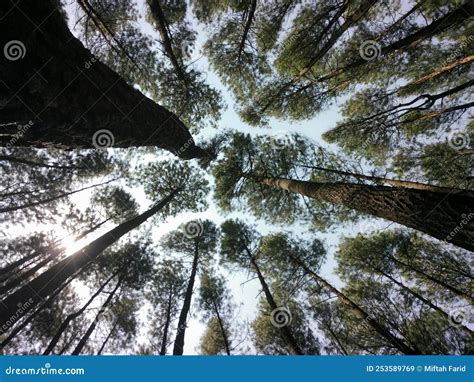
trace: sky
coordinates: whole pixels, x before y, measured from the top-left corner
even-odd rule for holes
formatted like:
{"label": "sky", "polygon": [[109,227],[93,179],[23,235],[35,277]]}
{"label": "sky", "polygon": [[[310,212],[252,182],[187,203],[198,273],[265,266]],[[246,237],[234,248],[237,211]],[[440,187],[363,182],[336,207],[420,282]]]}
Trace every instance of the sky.
{"label": "sky", "polygon": [[[197,135],[197,141],[215,134],[219,130],[229,128],[251,134],[269,134],[282,135],[287,133],[296,132],[313,140],[323,146],[330,148],[321,138],[321,134],[333,127],[340,118],[339,107],[337,103],[310,120],[299,122],[278,121],[270,118],[269,129],[251,127],[242,122],[235,111],[234,101],[231,95],[223,85],[216,74],[210,68],[207,59],[200,54],[200,48],[206,40],[206,31],[191,18],[188,12],[188,20],[198,32],[197,42],[193,54],[192,61],[196,60],[195,64],[198,69],[207,74],[207,82],[220,91],[228,107],[223,114],[218,129],[206,128]],[[199,219],[210,219],[218,225],[227,218],[233,218],[238,217],[247,222],[256,225],[259,231],[263,234],[281,229],[282,227],[270,225],[262,221],[257,221],[251,216],[236,212],[225,216],[216,207],[212,199],[212,195],[209,195],[209,209],[202,213],[184,213],[152,227],[150,233],[156,243],[161,236],[190,220]],[[250,275],[246,272],[230,272],[223,271],[238,308],[235,319],[242,323],[246,321],[250,322],[255,317],[257,301],[260,297],[260,286],[257,280],[248,281]],[[335,263],[333,254],[341,235],[352,235],[361,229],[359,222],[358,226],[347,225],[342,228],[337,228],[333,233],[320,233],[311,231],[309,227],[301,225],[285,226],[284,228],[306,238],[313,238],[315,234],[326,243],[328,250],[328,257],[320,273],[336,285],[341,286],[340,282],[333,273]],[[194,303],[186,334],[184,354],[197,354],[197,347],[205,326],[199,319],[199,314]],[[94,239],[110,229],[112,225],[107,225],[80,243],[74,243],[70,236],[63,241],[69,254],[80,248],[86,243]],[[149,24],[144,21],[145,5],[143,0],[139,0],[138,8],[141,17],[140,24],[143,31],[159,40],[159,36]],[[143,210],[148,209],[150,202],[140,188],[135,187],[130,189]],[[91,192],[83,192],[74,196],[70,199],[79,206],[84,208],[88,205]],[[76,18],[73,6],[67,4],[70,28],[77,37],[78,31],[73,28]],[[77,288],[82,299],[86,299],[89,293],[89,289],[78,283]],[[141,310],[140,316],[144,324],[147,320],[146,311],[150,306],[144,305]],[[39,228],[35,225],[21,229],[17,228],[11,233],[18,233]],[[364,223],[369,230],[378,228],[381,222],[374,223],[371,219],[370,224]],[[60,227],[54,227],[59,238],[68,234]],[[145,342],[149,341],[143,328],[138,342]],[[248,336],[242,346],[251,346]]]}

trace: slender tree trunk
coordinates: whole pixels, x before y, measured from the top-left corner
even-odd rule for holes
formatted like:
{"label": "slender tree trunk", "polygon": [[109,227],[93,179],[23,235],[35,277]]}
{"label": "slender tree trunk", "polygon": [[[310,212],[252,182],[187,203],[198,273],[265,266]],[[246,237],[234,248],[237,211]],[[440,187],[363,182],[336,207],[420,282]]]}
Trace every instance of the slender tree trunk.
{"label": "slender tree trunk", "polygon": [[304,270],[309,275],[316,281],[324,286],[328,290],[335,294],[338,298],[340,302],[351,308],[358,317],[369,325],[382,337],[386,339],[386,340],[403,354],[411,355],[420,354],[418,350],[412,348],[401,339],[398,338],[366,312],[357,304],[323,278],[314,272],[301,260],[289,254],[290,258]]}
{"label": "slender tree trunk", "polygon": [[223,321],[220,315],[219,310],[215,302],[216,301],[213,301],[214,309],[216,316],[217,317],[221,332],[223,338],[226,351],[227,355],[231,355],[229,343],[226,331],[224,326]]}
{"label": "slender tree trunk", "polygon": [[337,336],[330,326],[331,325],[325,325],[326,328],[329,332],[331,336],[335,341],[337,345],[340,349],[343,355],[348,355],[348,353],[345,348],[342,344]]}
{"label": "slender tree trunk", "polygon": [[[57,2],[50,0],[39,1],[31,0],[9,0],[0,2],[0,14],[4,15],[0,28],[0,47],[14,40],[22,42],[21,50],[26,54],[20,59],[13,61],[3,59],[0,64],[2,79],[0,86],[0,95],[3,101],[0,116],[0,145],[67,148],[94,148],[102,144],[115,147],[154,146],[167,150],[184,159],[189,159],[210,156],[206,151],[196,146],[192,137],[184,123],[174,114],[154,102],[128,84],[116,73],[95,58],[69,30]],[[110,132],[94,136],[98,131],[104,129]]]}
{"label": "slender tree trunk", "polygon": [[[401,288],[402,290],[406,291],[419,300],[428,306],[432,309],[444,316],[449,322],[449,318],[450,318],[449,314],[435,304],[430,301],[422,296],[418,293],[393,277],[386,273],[381,270],[377,269],[377,273],[378,272]],[[464,330],[468,335],[473,336],[474,332],[472,331],[464,325],[460,325],[460,328]]]}
{"label": "slender tree trunk", "polygon": [[439,285],[447,289],[462,298],[467,300],[472,303],[474,303],[474,299],[472,295],[470,295],[447,283],[442,280],[432,276],[425,272],[415,267],[392,256],[389,257],[399,265],[408,269],[418,274],[423,278],[427,279],[435,284]]}
{"label": "slender tree trunk", "polygon": [[163,44],[166,54],[170,60],[176,72],[178,78],[181,80],[186,87],[188,83],[188,78],[177,58],[174,52],[172,43],[171,38],[169,34],[168,23],[166,19],[160,4],[160,0],[146,0],[149,6],[150,12],[155,22]]}
{"label": "slender tree trunk", "polygon": [[[25,264],[29,261],[38,257],[43,253],[39,251],[34,251],[34,252],[12,263],[7,265],[4,267],[0,269],[0,282],[3,282],[7,280],[11,277],[9,274],[11,273],[17,268]],[[48,249],[52,249],[56,246],[48,246]],[[8,276],[9,277],[5,277],[7,274]]]}
{"label": "slender tree trunk", "polygon": [[77,190],[67,192],[37,201],[24,204],[23,205],[0,208],[0,213],[6,213],[16,211],[22,209],[34,207],[42,204],[46,204],[51,202],[71,195],[93,188],[108,184],[112,182],[118,180],[115,178],[104,182],[81,188]]}
{"label": "slender tree trunk", "polygon": [[362,213],[386,219],[421,231],[443,241],[447,241],[474,252],[474,220],[465,219],[474,209],[474,198],[441,192],[393,187],[355,184],[338,182],[330,183],[320,183],[282,178],[250,178],[266,185],[297,193],[310,198],[348,207]]}
{"label": "slender tree trunk", "polygon": [[197,245],[196,246],[193,261],[191,273],[188,283],[186,291],[182,309],[179,318],[178,322],[178,326],[173,350],[173,355],[183,355],[185,334],[187,318],[190,309],[195,279],[197,271],[199,258],[199,253]]}
{"label": "slender tree trunk", "polygon": [[[458,25],[467,20],[472,15],[474,6],[468,1],[464,3],[464,4],[417,31],[385,47],[381,48],[380,58],[385,57],[396,52],[411,48],[412,49],[425,40],[448,29]],[[367,61],[362,58],[360,58],[341,68],[337,69],[326,75],[319,78],[316,82],[323,82],[338,76],[350,70],[366,65]]]}
{"label": "slender tree trunk", "polygon": [[168,338],[168,333],[171,319],[172,299],[172,290],[170,290],[167,309],[166,314],[166,319],[163,331],[162,342],[159,354],[163,356],[166,355]]}
{"label": "slender tree trunk", "polygon": [[49,355],[53,350],[56,345],[64,332],[72,321],[73,321],[78,317],[82,315],[90,304],[94,301],[97,296],[101,294],[104,289],[110,282],[119,272],[116,272],[106,280],[100,287],[79,310],[73,313],[68,315],[56,332],[49,344],[43,353],[43,355]]}
{"label": "slender tree trunk", "polygon": [[83,231],[83,232],[78,235],[75,239],[77,241],[81,239],[94,232],[102,226],[113,219],[113,218],[117,216],[116,214],[115,216],[111,216],[108,218],[95,225],[95,226]]}
{"label": "slender tree trunk", "polygon": [[[97,258],[101,252],[133,229],[140,225],[167,205],[182,188],[178,188],[172,192],[151,208],[143,213],[117,226],[70,256],[54,265],[49,269],[3,300],[0,304],[0,328],[12,317],[20,318],[61,286],[65,280],[74,274],[83,267]],[[17,309],[20,303],[24,304],[21,312]]]}
{"label": "slender tree trunk", "polygon": [[98,352],[97,355],[101,355],[104,349],[111,337],[113,333],[116,329],[118,325],[119,321],[117,320],[114,324],[113,326],[109,332],[106,338],[102,344],[101,347]]}
{"label": "slender tree trunk", "polygon": [[122,283],[124,279],[124,274],[122,273],[115,287],[109,295],[101,307],[95,318],[84,335],[80,340],[74,351],[70,354],[75,355],[79,355],[82,351],[86,344],[96,327],[101,316],[108,307],[115,296]]}
{"label": "slender tree trunk", "polygon": [[[275,301],[271,292],[254,258],[251,254],[249,250],[247,250],[252,265],[257,274],[259,280],[265,295],[267,302],[272,310],[272,311],[278,308],[278,306]],[[302,355],[304,354],[300,348],[293,335],[289,327],[286,325],[279,328],[279,330],[285,343],[287,344],[289,352],[294,355]]]}
{"label": "slender tree trunk", "polygon": [[248,16],[247,17],[242,35],[241,41],[239,45],[237,56],[237,60],[239,61],[241,56],[241,54],[244,49],[246,40],[251,26],[253,21],[256,8],[257,4],[257,0],[252,0],[250,4],[250,8],[248,12]]}

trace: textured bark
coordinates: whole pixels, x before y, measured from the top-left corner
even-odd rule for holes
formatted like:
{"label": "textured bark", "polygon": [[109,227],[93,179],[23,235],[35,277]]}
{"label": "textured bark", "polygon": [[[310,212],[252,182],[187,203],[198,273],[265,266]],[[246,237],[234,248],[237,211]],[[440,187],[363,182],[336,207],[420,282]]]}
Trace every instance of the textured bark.
{"label": "textured bark", "polygon": [[267,185],[303,195],[308,197],[338,205],[343,205],[362,213],[386,219],[418,230],[441,240],[446,241],[474,252],[474,219],[467,218],[474,213],[474,198],[469,196],[462,196],[445,192],[437,192],[397,187],[379,186],[337,182],[331,183],[320,183],[280,178],[260,178],[255,180]]}
{"label": "textured bark", "polygon": [[35,1],[31,0],[22,0],[18,2],[11,0],[0,2],[0,14],[4,15],[0,28],[0,46],[5,46],[9,41],[18,40],[26,47],[24,57],[14,61],[7,60],[3,54],[0,58],[0,145],[69,148],[94,148],[93,139],[94,133],[101,129],[109,130],[114,136],[114,147],[155,146],[169,151],[184,159],[207,157],[208,153],[196,146],[188,130],[175,114],[158,105],[128,84],[116,73],[93,57],[91,53],[70,32],[54,0]]}
{"label": "textured bark", "polygon": [[194,286],[195,279],[197,271],[199,259],[199,254],[198,249],[196,244],[191,273],[188,283],[186,291],[182,309],[179,316],[178,325],[173,351],[173,355],[183,355],[186,326],[187,318],[190,309]]}
{"label": "textured bark", "polygon": [[390,331],[377,321],[369,314],[347,296],[309,268],[303,261],[289,254],[290,258],[302,268],[309,275],[316,281],[324,286],[328,290],[335,294],[340,302],[351,308],[360,319],[364,321],[374,329],[379,335],[385,339],[402,353],[408,355],[421,354],[418,350],[412,348],[402,340],[393,335]]}
{"label": "textured bark", "polygon": [[[172,192],[153,207],[141,214],[117,226],[65,259],[57,263],[40,275],[4,299],[0,304],[0,329],[12,317],[20,318],[25,315],[45,298],[56,291],[67,279],[83,267],[90,263],[100,255],[102,251],[118,240],[133,229],[137,227],[158,212],[180,192],[179,188]],[[18,305],[23,303],[23,308],[19,312]]]}
{"label": "textured bark", "polygon": [[168,333],[171,319],[172,299],[172,291],[170,290],[168,301],[168,304],[166,314],[166,319],[165,324],[163,329],[163,333],[162,342],[160,350],[160,355],[166,355],[167,346],[168,338]]}
{"label": "textured bark", "polygon": [[56,345],[64,332],[72,321],[83,314],[87,308],[94,300],[99,294],[101,294],[104,289],[109,283],[118,273],[117,271],[105,281],[99,288],[89,299],[79,310],[73,313],[68,315],[64,321],[63,321],[43,353],[43,355],[49,355],[53,350]]}
{"label": "textured bark", "polygon": [[99,311],[93,321],[89,326],[88,329],[84,335],[80,340],[74,351],[70,354],[75,355],[79,355],[82,351],[93,332],[94,331],[101,316],[108,307],[122,284],[124,278],[124,274],[122,274],[117,283],[115,287],[109,295],[101,307]]}
{"label": "textured bark", "polygon": [[[249,250],[247,250],[252,266],[257,274],[259,280],[268,304],[272,310],[272,311],[278,308],[278,306],[275,301],[271,292],[254,258],[251,254]],[[302,355],[304,354],[300,348],[293,335],[289,327],[286,324],[285,326],[278,328],[284,341],[287,344],[289,352],[294,355]]]}

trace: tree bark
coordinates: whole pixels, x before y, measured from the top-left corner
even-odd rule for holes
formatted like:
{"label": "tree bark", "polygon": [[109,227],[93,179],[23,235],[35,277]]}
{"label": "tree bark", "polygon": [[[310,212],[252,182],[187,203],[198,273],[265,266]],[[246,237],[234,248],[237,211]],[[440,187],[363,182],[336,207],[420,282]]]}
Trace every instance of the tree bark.
{"label": "tree bark", "polygon": [[244,49],[246,40],[252,23],[253,21],[256,8],[257,4],[257,0],[252,0],[244,28],[242,35],[241,41],[239,45],[237,56],[237,59],[239,62],[241,54]]}
{"label": "tree bark", "polygon": [[173,355],[183,355],[185,334],[187,318],[190,309],[195,279],[197,271],[199,258],[199,252],[196,244],[191,273],[188,283],[186,291],[182,309],[179,316],[178,325],[173,351]]}
{"label": "tree bark", "polygon": [[[248,249],[247,250],[252,266],[257,274],[259,280],[265,295],[267,302],[272,310],[272,311],[278,308],[278,306],[275,301],[271,292],[254,258]],[[287,344],[289,352],[294,355],[302,355],[304,354],[300,348],[293,335],[289,327],[286,325],[279,328],[279,330],[285,343]]]}
{"label": "tree bark", "polygon": [[[171,201],[177,193],[181,192],[181,187],[172,192],[151,208],[143,213],[117,226],[100,237],[68,257],[54,265],[46,271],[6,298],[0,304],[0,329],[12,317],[20,318],[26,314],[35,306],[51,294],[61,286],[65,280],[98,257],[102,251],[133,229],[137,227],[159,211]],[[20,303],[24,304],[21,312],[17,309]],[[29,300],[30,304],[25,305]]]}
{"label": "tree bark", "polygon": [[171,319],[172,299],[172,290],[170,290],[167,309],[166,315],[166,319],[165,324],[163,329],[163,333],[162,342],[159,354],[163,356],[166,355],[168,336],[169,327]]}
{"label": "tree bark", "polygon": [[289,254],[290,258],[304,270],[309,275],[316,281],[323,285],[328,290],[335,294],[340,302],[346,305],[352,309],[360,319],[364,321],[374,329],[380,336],[384,338],[392,345],[404,354],[410,355],[421,354],[418,350],[412,348],[401,339],[398,338],[366,312],[357,304],[323,278],[314,272],[301,260]]}
{"label": "tree bark", "polygon": [[[4,15],[0,29],[0,45],[4,46],[11,41],[19,41],[24,47],[24,56],[14,61],[1,57],[0,64],[1,77],[0,88],[1,111],[0,116],[0,145],[66,148],[97,148],[93,141],[94,134],[99,130],[106,129],[113,135],[113,147],[154,146],[167,150],[184,159],[200,158],[210,156],[206,151],[196,146],[187,128],[177,116],[151,100],[128,84],[116,73],[95,58],[70,32],[58,6],[51,0],[38,1],[30,0],[15,1],[11,0],[0,3],[0,14]],[[112,143],[105,138],[101,143]]]}
{"label": "tree bark", "polygon": [[336,182],[332,183],[320,183],[282,178],[251,178],[262,184],[300,194],[307,197],[347,207],[362,213],[386,219],[418,230],[441,240],[446,241],[474,252],[474,219],[467,219],[474,209],[474,197],[462,196],[445,192],[441,192],[393,187]]}
{"label": "tree bark", "polygon": [[101,307],[95,318],[84,335],[80,340],[78,344],[74,350],[70,355],[79,355],[82,351],[93,332],[94,331],[101,316],[110,304],[116,293],[122,284],[124,278],[124,274],[122,273],[115,287],[109,295]]}
{"label": "tree bark", "polygon": [[49,344],[43,353],[43,355],[49,355],[52,351],[58,342],[64,332],[72,321],[83,314],[86,309],[103,290],[118,273],[116,272],[106,280],[99,288],[89,299],[79,310],[67,316],[60,326],[51,340]]}

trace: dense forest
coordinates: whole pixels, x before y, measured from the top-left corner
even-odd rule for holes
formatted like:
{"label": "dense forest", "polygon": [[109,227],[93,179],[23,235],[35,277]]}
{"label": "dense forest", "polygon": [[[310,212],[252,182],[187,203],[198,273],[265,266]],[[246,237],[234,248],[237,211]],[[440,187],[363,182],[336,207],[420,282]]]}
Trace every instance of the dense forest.
{"label": "dense forest", "polygon": [[473,262],[474,242],[474,123],[473,119],[474,3],[462,0],[2,0],[0,6],[0,354],[283,355],[325,355],[474,354]]}

